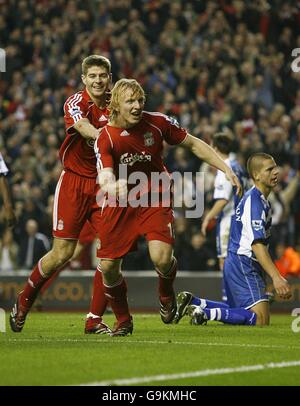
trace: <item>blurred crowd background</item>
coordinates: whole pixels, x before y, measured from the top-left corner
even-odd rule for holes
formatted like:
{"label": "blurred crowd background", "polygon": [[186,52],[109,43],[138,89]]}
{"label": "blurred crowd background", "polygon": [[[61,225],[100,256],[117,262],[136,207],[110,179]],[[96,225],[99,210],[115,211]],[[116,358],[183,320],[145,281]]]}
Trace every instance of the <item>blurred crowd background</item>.
{"label": "blurred crowd background", "polygon": [[[280,183],[271,197],[273,208],[273,238],[271,249],[280,266],[285,267],[288,249],[297,258],[300,272],[300,197],[299,178],[300,154],[300,74],[292,71],[292,50],[300,47],[300,2],[295,0],[181,0],[34,0],[0,0],[0,47],[6,50],[6,72],[0,74],[0,149],[11,171],[10,179],[18,222],[13,232],[5,229],[1,218],[0,270],[28,268],[48,250],[51,239],[53,194],[61,169],[58,153],[59,147],[64,138],[63,104],[67,97],[81,88],[81,60],[89,54],[102,54],[112,61],[113,82],[125,76],[135,78],[144,86],[147,96],[146,110],[160,111],[175,117],[192,134],[209,143],[213,134],[221,130],[231,130],[235,139],[234,151],[243,165],[252,152],[262,150],[273,155],[281,168]],[[181,270],[218,270],[215,243],[215,227],[212,223],[206,239],[200,233],[201,219],[185,219],[182,210],[176,210],[175,228],[177,239],[175,250]],[[209,209],[212,202],[214,171],[189,154],[183,147],[165,149],[166,166],[172,171],[205,171],[205,210]],[[140,252],[127,257],[124,269],[152,269],[144,244],[141,240]],[[83,268],[93,267],[94,248],[92,244],[86,248],[80,262],[72,266]],[[5,247],[9,255],[9,261],[2,254]],[[32,240],[39,241],[32,251]]]}

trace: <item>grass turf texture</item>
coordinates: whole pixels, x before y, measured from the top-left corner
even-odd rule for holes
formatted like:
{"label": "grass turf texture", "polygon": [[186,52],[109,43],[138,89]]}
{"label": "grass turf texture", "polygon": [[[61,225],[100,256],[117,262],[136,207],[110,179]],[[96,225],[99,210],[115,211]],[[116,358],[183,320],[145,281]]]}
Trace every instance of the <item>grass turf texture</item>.
{"label": "grass turf texture", "polygon": [[[138,380],[143,377],[184,373],[188,374],[195,371],[212,370],[224,368],[238,368],[244,366],[295,361],[300,361],[300,333],[292,333],[291,324],[294,318],[289,315],[273,315],[271,327],[259,327],[229,326],[211,321],[207,326],[190,326],[186,317],[177,325],[164,325],[160,320],[159,315],[134,314],[134,332],[132,336],[124,337],[114,337],[83,334],[84,317],[77,313],[32,313],[28,317],[22,333],[12,333],[7,325],[7,333],[0,333],[0,385],[76,385],[94,382],[118,385],[120,379],[138,378],[132,385],[233,385],[300,385],[300,365],[279,368],[242,372],[221,373],[198,377],[168,378],[158,381],[148,380],[144,383]],[[110,315],[104,318],[111,326],[114,319]]]}

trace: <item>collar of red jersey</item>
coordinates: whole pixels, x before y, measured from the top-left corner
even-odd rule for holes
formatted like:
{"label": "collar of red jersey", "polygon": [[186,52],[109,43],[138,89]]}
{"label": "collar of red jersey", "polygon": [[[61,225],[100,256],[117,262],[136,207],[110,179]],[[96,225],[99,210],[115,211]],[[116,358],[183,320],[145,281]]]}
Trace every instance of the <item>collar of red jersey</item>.
{"label": "collar of red jersey", "polygon": [[82,96],[84,99],[88,101],[88,103],[94,103],[87,91],[86,88],[83,90]]}

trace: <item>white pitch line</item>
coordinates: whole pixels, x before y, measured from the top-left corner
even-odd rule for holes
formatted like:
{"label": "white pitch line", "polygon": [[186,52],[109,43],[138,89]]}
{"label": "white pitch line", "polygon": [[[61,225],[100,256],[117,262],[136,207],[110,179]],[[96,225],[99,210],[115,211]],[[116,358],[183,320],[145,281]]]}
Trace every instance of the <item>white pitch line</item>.
{"label": "white pitch line", "polygon": [[278,368],[282,368],[300,366],[300,361],[285,361],[287,362],[272,363],[252,365],[247,365],[239,367],[231,368],[210,369],[194,371],[192,372],[171,374],[153,375],[155,376],[138,377],[126,379],[118,379],[109,381],[105,381],[93,382],[85,384],[81,384],[80,386],[101,386],[124,385],[132,385],[145,383],[150,382],[154,382],[170,380],[175,380],[191,378],[202,377],[214,375],[221,375],[226,374],[248,372],[271,369]]}
{"label": "white pitch line", "polygon": [[6,341],[11,342],[49,342],[80,343],[82,342],[87,343],[95,343],[104,344],[102,343],[116,344],[118,345],[132,343],[136,344],[173,345],[171,344],[178,345],[213,346],[238,347],[247,348],[278,349],[291,349],[300,350],[300,346],[273,345],[261,344],[248,344],[232,343],[210,342],[200,342],[174,341],[168,340],[164,341],[146,340],[128,340],[123,336],[121,340],[113,338],[107,339],[102,339],[99,335],[99,339],[74,339],[38,338],[10,338]]}

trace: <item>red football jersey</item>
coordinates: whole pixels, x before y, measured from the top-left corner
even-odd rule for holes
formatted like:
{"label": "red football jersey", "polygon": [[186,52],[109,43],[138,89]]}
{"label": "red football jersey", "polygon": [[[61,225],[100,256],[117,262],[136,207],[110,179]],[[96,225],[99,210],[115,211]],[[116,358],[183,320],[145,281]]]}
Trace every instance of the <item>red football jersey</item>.
{"label": "red football jersey", "polygon": [[102,110],[97,107],[91,99],[86,90],[84,90],[74,94],[67,99],[64,105],[64,116],[66,132],[66,137],[60,149],[60,156],[64,169],[68,169],[79,175],[87,177],[97,177],[95,154],[94,151],[94,140],[88,140],[82,137],[73,127],[80,119],[87,118],[95,128],[100,128],[107,124],[108,120],[108,111],[106,108]]}
{"label": "red football jersey", "polygon": [[[187,138],[187,131],[179,126],[176,120],[160,113],[156,112],[144,112],[141,121],[136,125],[129,129],[123,129],[106,125],[103,130],[95,145],[95,150],[97,158],[97,166],[101,169],[109,167],[114,169],[117,179],[119,176],[119,165],[126,165],[128,177],[134,172],[138,171],[146,174],[148,180],[147,185],[148,192],[150,188],[151,173],[155,172],[160,173],[167,171],[162,159],[163,145],[163,140],[172,145],[176,145],[181,143]],[[130,183],[127,187],[131,188]]]}

